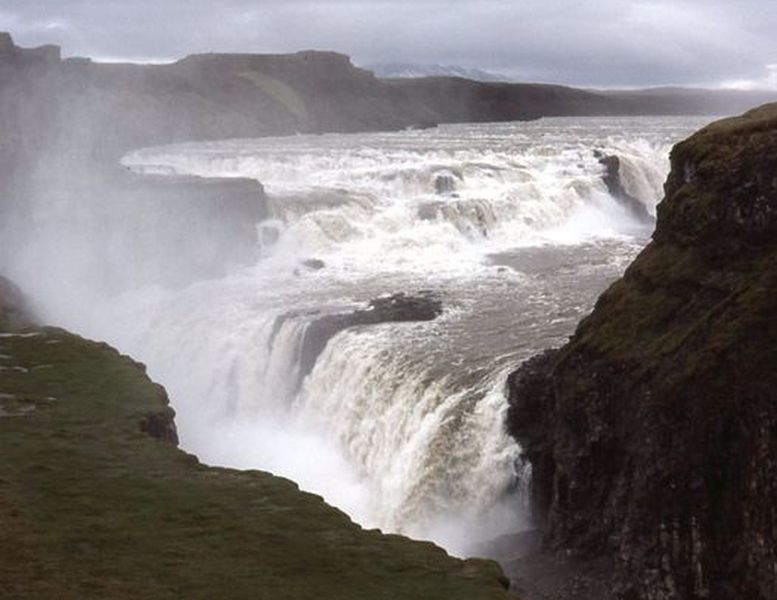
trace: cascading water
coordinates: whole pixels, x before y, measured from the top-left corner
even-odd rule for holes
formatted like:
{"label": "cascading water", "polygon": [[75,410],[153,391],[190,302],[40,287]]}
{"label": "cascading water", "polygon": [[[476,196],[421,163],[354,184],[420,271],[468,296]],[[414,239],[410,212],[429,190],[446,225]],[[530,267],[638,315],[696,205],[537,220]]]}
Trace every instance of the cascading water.
{"label": "cascading water", "polygon": [[[636,254],[650,231],[608,195],[594,149],[620,157],[622,185],[653,213],[667,172],[669,147],[699,123],[688,119],[547,119],[540,122],[446,126],[433,130],[377,134],[305,136],[188,144],[140,150],[125,157],[124,165],[143,173],[257,178],[266,186],[272,216],[261,225],[262,257],[254,266],[235,269],[227,276],[175,289],[159,286],[137,289],[106,300],[90,315],[56,313],[62,323],[111,342],[147,363],[151,374],[172,394],[183,446],[210,463],[271,470],[321,494],[363,524],[431,539],[462,555],[472,551],[473,544],[522,527],[520,449],[503,432],[504,378],[520,361],[539,350],[562,342],[596,297]],[[347,314],[383,295],[428,290],[443,302],[444,313],[433,321],[364,325],[340,330],[328,342],[307,375],[301,371],[300,359],[306,328],[322,315]]]}
{"label": "cascading water", "polygon": [[485,238],[496,240],[492,247],[508,247],[541,242],[541,232],[567,222],[576,212],[596,207],[597,199],[608,220],[620,229],[624,225],[610,199],[600,198],[607,191],[601,179],[602,167],[592,151],[600,147],[621,158],[622,179],[628,192],[644,201],[651,212],[660,196],[666,170],[665,157],[674,139],[672,128],[661,129],[653,139],[628,139],[616,128],[606,128],[603,122],[598,128],[529,125],[465,126],[389,134],[279,138],[250,142],[240,140],[142,150],[125,157],[125,164],[140,172],[228,177],[247,176],[261,180],[273,195],[275,215],[290,228],[295,245],[313,254],[333,253],[334,265],[356,266],[354,261],[396,260],[407,266],[409,252],[423,249],[425,262],[442,252],[441,268],[448,265],[448,252],[469,249],[469,242]]}

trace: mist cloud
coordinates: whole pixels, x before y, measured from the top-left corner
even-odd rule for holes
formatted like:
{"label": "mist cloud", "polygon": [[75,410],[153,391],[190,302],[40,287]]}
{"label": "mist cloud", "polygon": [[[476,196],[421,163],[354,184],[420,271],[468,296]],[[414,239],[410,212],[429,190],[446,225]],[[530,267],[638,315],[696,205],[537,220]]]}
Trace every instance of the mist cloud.
{"label": "mist cloud", "polygon": [[357,64],[397,62],[453,64],[505,73],[520,80],[555,82],[588,86],[638,86],[672,84],[711,85],[727,84],[735,87],[774,86],[775,79],[766,66],[777,63],[777,4],[772,0],[741,0],[737,2],[714,0],[599,0],[590,3],[567,0],[365,0],[221,0],[217,3],[204,0],[3,0],[0,4],[0,29],[10,30],[21,45],[60,43],[66,55],[82,55],[111,60],[170,60],[190,53],[211,51],[286,52],[310,48],[336,50],[351,55]]}

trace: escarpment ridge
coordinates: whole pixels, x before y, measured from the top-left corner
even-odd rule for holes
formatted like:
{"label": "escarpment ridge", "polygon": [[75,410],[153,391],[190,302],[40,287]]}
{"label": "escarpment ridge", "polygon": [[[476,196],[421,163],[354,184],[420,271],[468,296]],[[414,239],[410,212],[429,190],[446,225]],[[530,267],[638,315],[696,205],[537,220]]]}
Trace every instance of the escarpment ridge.
{"label": "escarpment ridge", "polygon": [[618,598],[679,600],[744,598],[766,600],[777,595],[777,319],[777,105],[768,105],[739,117],[714,123],[675,147],[653,240],[616,283],[600,297],[592,314],[582,321],[568,345],[530,360],[509,378],[509,428],[533,466],[532,505],[547,550],[585,557],[608,556],[614,560]]}
{"label": "escarpment ridge", "polygon": [[[111,161],[127,151],[146,146],[184,141],[287,134],[384,130],[435,125],[439,123],[504,121],[556,116],[710,114],[740,111],[764,100],[768,92],[757,93],[669,88],[627,92],[586,90],[557,85],[473,81],[456,77],[430,77],[414,79],[380,79],[370,71],[353,66],[349,57],[335,52],[305,51],[289,54],[197,54],[169,64],[108,64],[81,58],[61,58],[60,48],[51,45],[30,49],[17,47],[7,32],[0,34],[0,118],[10,110],[39,116],[35,119],[22,119],[25,138],[46,130],[58,135],[68,126],[68,138],[56,140],[71,152],[90,141],[91,157]],[[38,98],[32,105],[17,102],[20,94]]]}

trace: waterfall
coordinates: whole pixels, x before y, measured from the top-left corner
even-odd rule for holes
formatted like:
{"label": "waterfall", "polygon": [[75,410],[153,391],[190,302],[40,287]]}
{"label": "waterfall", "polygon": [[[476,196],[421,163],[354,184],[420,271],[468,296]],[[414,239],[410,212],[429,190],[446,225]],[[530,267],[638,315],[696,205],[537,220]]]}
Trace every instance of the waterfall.
{"label": "waterfall", "polygon": [[[641,247],[649,232],[608,195],[595,149],[620,157],[623,187],[654,213],[667,170],[670,145],[698,124],[684,119],[547,119],[541,122],[444,126],[434,130],[193,143],[138,150],[125,157],[122,164],[138,173],[258,179],[267,191],[268,218],[256,224],[259,243],[254,264],[227,264],[224,273],[181,286],[163,282],[89,295],[80,285],[68,292],[83,295],[64,304],[42,281],[29,276],[31,260],[47,262],[44,239],[34,256],[4,265],[55,322],[111,343],[146,363],[151,376],[167,387],[175,408],[183,447],[209,463],[270,470],[324,496],[363,525],[434,540],[456,554],[471,554],[478,543],[527,525],[522,495],[528,477],[517,446],[503,429],[505,376],[519,361],[544,348],[562,343],[601,292]],[[300,363],[306,331],[319,318],[368,310],[370,300],[400,291],[412,295],[423,291],[439,297],[444,312],[432,321],[347,326],[331,337],[307,373]],[[84,235],[99,228],[82,211],[76,231]],[[154,251],[174,256],[180,246],[172,239]],[[65,217],[41,230],[72,227]],[[129,242],[137,232],[119,231]],[[115,218],[111,226],[121,230],[123,219]],[[103,259],[92,253],[89,265]]]}

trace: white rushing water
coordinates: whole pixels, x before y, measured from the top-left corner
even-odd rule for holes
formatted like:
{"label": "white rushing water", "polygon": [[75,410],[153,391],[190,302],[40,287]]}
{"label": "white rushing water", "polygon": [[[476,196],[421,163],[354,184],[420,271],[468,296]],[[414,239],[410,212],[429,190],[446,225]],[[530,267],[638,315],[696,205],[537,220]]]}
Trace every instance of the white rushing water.
{"label": "white rushing water", "polygon": [[[127,156],[123,163],[136,172],[255,178],[265,185],[273,215],[259,226],[264,242],[258,263],[232,270],[227,276],[174,289],[160,285],[133,290],[97,303],[89,313],[49,309],[59,322],[113,343],[148,364],[151,375],[167,387],[175,406],[183,446],[208,463],[269,470],[296,480],[303,488],[319,492],[362,524],[434,540],[457,554],[471,553],[479,542],[523,527],[520,449],[504,432],[505,376],[530,354],[563,342],[597,297],[644,245],[650,231],[608,195],[594,149],[619,156],[624,187],[654,214],[667,172],[670,146],[700,125],[699,119],[546,119],[539,122],[445,126],[426,131],[289,137],[188,144],[140,150]],[[429,290],[443,300],[444,314],[432,322],[382,324],[349,328],[331,339],[306,377],[300,370],[301,343],[307,326],[322,314],[349,312],[382,295]],[[311,257],[324,262],[318,271],[300,264]]]}

